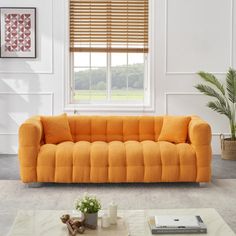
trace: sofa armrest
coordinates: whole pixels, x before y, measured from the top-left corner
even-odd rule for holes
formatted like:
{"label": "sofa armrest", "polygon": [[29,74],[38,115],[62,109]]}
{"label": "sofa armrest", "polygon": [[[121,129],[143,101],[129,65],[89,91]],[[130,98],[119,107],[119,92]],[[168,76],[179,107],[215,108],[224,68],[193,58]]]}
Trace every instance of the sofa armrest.
{"label": "sofa armrest", "polygon": [[19,131],[19,144],[18,155],[20,163],[20,170],[21,180],[24,182],[37,182],[37,175],[36,171],[37,165],[37,158],[41,143],[42,143],[43,132],[43,128],[40,119],[40,117],[36,116],[27,120],[20,126]]}
{"label": "sofa armrest", "polygon": [[190,122],[189,127],[188,133],[189,137],[189,140],[196,153],[197,175],[197,182],[209,182],[211,179],[211,163],[212,155],[211,142],[212,136],[211,129],[210,125],[199,117],[195,116],[193,116]]}
{"label": "sofa armrest", "polygon": [[211,143],[212,134],[211,133],[211,129],[210,125],[199,117],[195,116],[192,116],[191,119],[189,126],[189,130],[188,131],[190,143],[194,145],[194,146],[203,145],[210,145]]}

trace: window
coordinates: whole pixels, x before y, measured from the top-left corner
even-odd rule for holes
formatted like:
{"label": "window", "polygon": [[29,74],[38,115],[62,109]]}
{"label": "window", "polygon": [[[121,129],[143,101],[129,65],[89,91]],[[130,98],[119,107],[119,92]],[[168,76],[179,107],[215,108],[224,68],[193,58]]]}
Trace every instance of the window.
{"label": "window", "polygon": [[149,99],[150,94],[147,89],[148,83],[148,0],[70,0],[70,40],[71,66],[70,103],[77,104],[136,104],[145,105]]}

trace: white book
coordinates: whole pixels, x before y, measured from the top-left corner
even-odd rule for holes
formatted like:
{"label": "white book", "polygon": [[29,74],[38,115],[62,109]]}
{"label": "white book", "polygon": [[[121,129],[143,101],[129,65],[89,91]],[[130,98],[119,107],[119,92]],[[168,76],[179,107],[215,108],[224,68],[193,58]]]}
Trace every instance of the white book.
{"label": "white book", "polygon": [[198,228],[200,227],[198,218],[195,216],[190,215],[186,216],[180,216],[166,215],[163,215],[159,216],[155,216],[155,226],[158,228]]}

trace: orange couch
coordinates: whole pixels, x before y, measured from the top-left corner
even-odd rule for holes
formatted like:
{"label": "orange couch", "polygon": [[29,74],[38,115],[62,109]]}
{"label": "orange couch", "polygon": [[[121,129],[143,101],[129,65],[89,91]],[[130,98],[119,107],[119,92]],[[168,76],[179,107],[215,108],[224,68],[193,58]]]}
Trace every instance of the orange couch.
{"label": "orange couch", "polygon": [[137,117],[117,116],[110,117],[102,116],[69,116],[68,118],[71,132],[74,142],[64,142],[57,144],[45,144],[44,137],[44,131],[40,117],[33,117],[24,122],[19,129],[19,150],[20,170],[21,180],[26,183],[37,182],[83,183],[128,182],[209,182],[211,178],[211,130],[209,125],[198,117],[192,116],[188,128],[188,137],[186,142],[177,144],[164,141],[158,141],[163,123],[163,117],[159,116],[135,116]]}

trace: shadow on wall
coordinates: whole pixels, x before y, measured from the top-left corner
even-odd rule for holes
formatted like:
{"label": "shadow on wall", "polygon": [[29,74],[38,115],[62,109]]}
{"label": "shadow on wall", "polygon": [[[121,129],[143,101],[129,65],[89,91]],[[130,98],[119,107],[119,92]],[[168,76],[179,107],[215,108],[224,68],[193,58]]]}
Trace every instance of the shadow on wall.
{"label": "shadow on wall", "polygon": [[[40,85],[38,75],[34,73],[28,63],[27,64],[28,59],[22,58],[0,58],[0,118],[0,153],[6,153],[10,154],[17,153],[18,131],[19,126],[22,122],[28,118],[33,115],[39,114],[39,108],[42,103],[39,96],[33,93],[40,91]],[[14,67],[11,67],[12,62],[17,61],[22,67],[26,73],[19,73],[16,71],[14,71]],[[34,60],[33,58],[28,60]]]}

